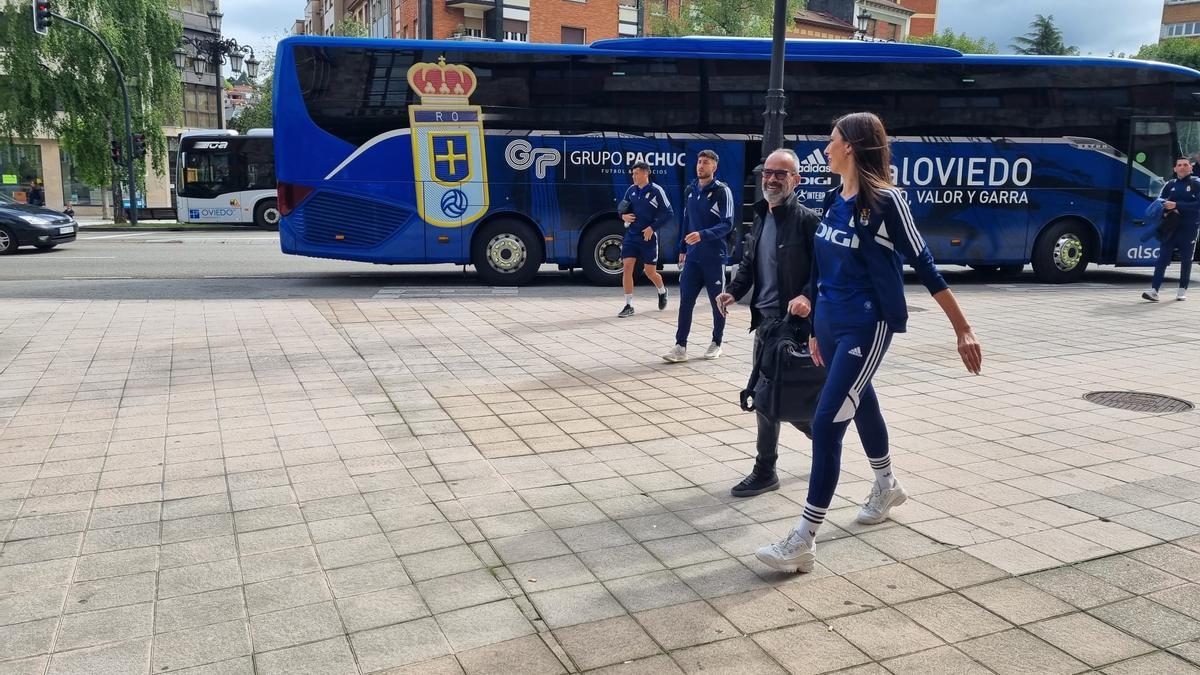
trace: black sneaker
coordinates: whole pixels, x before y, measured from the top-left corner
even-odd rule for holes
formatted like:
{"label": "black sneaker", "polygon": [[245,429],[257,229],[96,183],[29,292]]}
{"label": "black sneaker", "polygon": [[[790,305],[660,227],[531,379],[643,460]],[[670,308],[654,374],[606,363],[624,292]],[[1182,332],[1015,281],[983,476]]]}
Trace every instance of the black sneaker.
{"label": "black sneaker", "polygon": [[661,310],[665,309],[667,306],[667,295],[665,292],[658,294],[658,309]]}
{"label": "black sneaker", "polygon": [[619,318],[626,318],[632,316],[634,313],[634,309],[632,305],[627,304],[623,309],[617,316]]}
{"label": "black sneaker", "polygon": [[731,495],[737,497],[751,497],[779,489],[779,482],[776,474],[773,470],[765,471],[755,467],[747,477],[731,489]]}

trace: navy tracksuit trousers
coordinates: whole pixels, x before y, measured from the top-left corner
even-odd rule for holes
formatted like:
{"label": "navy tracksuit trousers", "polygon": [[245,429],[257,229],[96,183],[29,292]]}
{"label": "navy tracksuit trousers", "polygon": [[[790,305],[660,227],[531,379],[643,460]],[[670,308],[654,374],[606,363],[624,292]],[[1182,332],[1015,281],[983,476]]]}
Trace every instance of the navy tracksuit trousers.
{"label": "navy tracksuit trousers", "polygon": [[724,267],[721,258],[715,258],[711,261],[703,260],[694,260],[690,257],[685,260],[679,283],[680,298],[676,344],[687,346],[693,315],[694,307],[701,290],[707,290],[713,314],[713,330],[712,341],[721,345],[725,319],[715,299],[724,289]]}

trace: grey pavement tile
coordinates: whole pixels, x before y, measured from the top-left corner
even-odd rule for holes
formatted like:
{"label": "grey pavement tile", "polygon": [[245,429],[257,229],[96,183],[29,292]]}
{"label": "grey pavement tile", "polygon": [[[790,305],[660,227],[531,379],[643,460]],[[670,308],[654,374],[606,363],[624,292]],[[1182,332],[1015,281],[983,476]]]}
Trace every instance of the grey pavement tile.
{"label": "grey pavement tile", "polygon": [[94,509],[91,513],[89,527],[96,529],[115,527],[158,521],[161,517],[162,505],[158,503],[145,503]]}
{"label": "grey pavement tile", "polygon": [[1019,629],[1015,629],[1006,632],[985,636],[961,643],[957,647],[969,656],[1001,675],[1020,673],[1077,673],[1088,669],[1086,665],[1047,643]]}
{"label": "grey pavement tile", "polygon": [[566,545],[576,552],[580,552],[632,544],[634,541],[619,524],[611,521],[605,521],[574,527],[569,527],[555,531]]}
{"label": "grey pavement tile", "polygon": [[1172,544],[1165,544],[1128,553],[1130,557],[1189,581],[1200,582],[1200,554]]}
{"label": "grey pavement tile", "polygon": [[348,632],[355,632],[408,621],[430,615],[430,613],[417,591],[411,586],[403,586],[337,599],[336,604]]}
{"label": "grey pavement tile", "polygon": [[989,675],[993,672],[951,646],[943,646],[929,650],[895,658],[884,662],[887,672],[897,675]]}
{"label": "grey pavement tile", "polygon": [[254,657],[254,671],[262,675],[356,675],[359,671],[345,636],[339,636],[332,639],[264,653],[257,653]]}
{"label": "grey pavement tile", "polygon": [[400,562],[392,558],[363,564],[331,570],[326,574],[335,597],[345,597],[409,584],[410,582]]}
{"label": "grey pavement tile", "polygon": [[151,664],[151,671],[156,673],[223,661],[251,654],[248,626],[243,619],[167,633],[155,635]]}
{"label": "grey pavement tile", "polygon": [[891,607],[866,612],[842,617],[830,622],[833,629],[861,650],[876,660],[880,660],[927,649],[938,646],[942,643],[940,639]]}
{"label": "grey pavement tile", "polygon": [[509,569],[516,580],[527,593],[548,590],[597,581],[595,577],[579,558],[573,555],[542,559],[510,565]]}
{"label": "grey pavement tile", "polygon": [[1200,533],[1200,525],[1187,522],[1153,510],[1142,510],[1115,516],[1110,520],[1147,535],[1168,541],[1190,536]]}
{"label": "grey pavement tile", "polygon": [[473,675],[500,672],[525,673],[532,675],[554,675],[567,672],[560,661],[539,637],[535,635],[477,648],[457,654],[458,659],[466,673]]}
{"label": "grey pavement tile", "polygon": [[686,583],[702,597],[712,598],[766,588],[770,585],[739,560],[733,559],[726,559],[679,568],[672,570]]}
{"label": "grey pavement tile", "polygon": [[673,650],[737,636],[739,632],[735,627],[703,601],[697,601],[637,613],[633,616],[643,627],[652,638],[666,649]]}
{"label": "grey pavement tile", "polygon": [[89,513],[85,511],[71,512],[24,518],[17,518],[7,536],[8,541],[63,534],[82,531],[87,527]]}
{"label": "grey pavement tile", "polygon": [[951,588],[961,588],[1005,577],[1009,574],[995,566],[968,555],[959,550],[951,550],[921,557],[907,561],[908,565],[937,581]]}
{"label": "grey pavement tile", "polygon": [[332,595],[326,583],[324,574],[315,572],[310,574],[300,575],[261,582],[244,586],[245,599],[249,614],[255,615],[332,600]]}
{"label": "grey pavement tile", "polygon": [[1099,667],[1154,651],[1154,647],[1144,641],[1131,637],[1085,613],[1077,613],[1032,624],[1025,628],[1031,633],[1093,667]]}
{"label": "grey pavement tile", "polygon": [[436,524],[399,530],[389,531],[386,538],[390,543],[395,555],[402,556],[464,544],[463,538],[453,526],[447,523]]}
{"label": "grey pavement tile", "polygon": [[242,588],[235,587],[158,601],[155,606],[155,633],[171,632],[234,620],[243,620],[247,618]]}
{"label": "grey pavement tile", "polygon": [[55,644],[56,651],[65,651],[146,636],[153,635],[153,625],[154,607],[153,603],[146,603],[88,612],[66,615],[60,624]]}
{"label": "grey pavement tile", "polygon": [[510,640],[535,633],[535,629],[518,607],[512,600],[505,599],[501,601],[439,614],[435,617],[445,637],[455,652],[467,651],[482,646]]}
{"label": "grey pavement tile", "polygon": [[160,541],[160,525],[156,523],[145,523],[141,524],[87,531],[81,553],[87,554],[158,545]]}
{"label": "grey pavement tile", "polygon": [[230,536],[234,534],[233,518],[231,514],[225,513],[208,515],[165,521],[161,525],[161,541],[163,545],[223,536]]}
{"label": "grey pavement tile", "polygon": [[87,673],[91,675],[140,675],[147,672],[151,645],[149,637],[74,651],[65,651],[57,653],[52,657],[48,673],[55,675],[65,675],[79,673]]}
{"label": "grey pavement tile", "polygon": [[1011,624],[958,594],[950,593],[899,605],[896,608],[948,643],[954,643],[1008,629]]}
{"label": "grey pavement tile", "polygon": [[1059,566],[1059,561],[1032,548],[1011,539],[998,539],[998,540],[962,547],[962,551],[1011,574],[1018,575]]}
{"label": "grey pavement tile", "polygon": [[87,611],[151,601],[155,600],[156,584],[156,575],[152,572],[147,572],[118,577],[111,577],[75,583],[70,588],[63,611],[68,614],[75,612]]}
{"label": "grey pavement tile", "polygon": [[303,546],[307,546],[312,544],[307,527],[303,524],[298,524],[262,530],[241,533],[236,536],[241,555],[250,555]]}
{"label": "grey pavement tile", "polygon": [[58,621],[56,618],[42,620],[5,626],[0,626],[0,660],[14,659],[48,653]]}
{"label": "grey pavement tile", "polygon": [[840,576],[825,576],[779,586],[778,590],[784,594],[818,619],[826,620],[836,617],[878,608],[883,606],[882,602]]}
{"label": "grey pavement tile", "polygon": [[215,537],[192,540],[163,545],[159,548],[160,554],[160,564],[163,569],[197,564],[235,558],[237,557],[237,549],[234,537],[230,535],[224,535]]}
{"label": "grey pavement tile", "polygon": [[395,508],[374,510],[374,516],[385,532],[431,526],[446,523],[446,518],[437,505],[430,503],[426,504],[416,504]]}
{"label": "grey pavement tile", "polygon": [[1196,640],[1172,646],[1169,651],[1195,665],[1200,666],[1200,640]]}
{"label": "grey pavement tile", "polygon": [[1200,584],[1186,584],[1150,594],[1146,597],[1173,610],[1189,616],[1194,619],[1200,620]]}
{"label": "grey pavement tile", "polygon": [[685,603],[701,599],[696,593],[669,569],[645,574],[608,581],[604,584],[617,600],[630,612],[635,612]]}
{"label": "grey pavement tile", "polygon": [[639,544],[624,545],[584,552],[577,555],[599,579],[606,580],[630,576],[663,569],[662,565]]}
{"label": "grey pavement tile", "polygon": [[809,621],[814,617],[778,590],[774,589],[763,589],[734,595],[727,595],[710,600],[710,604],[728,620],[744,633],[749,634]]}
{"label": "grey pavement tile", "polygon": [[70,582],[72,570],[72,559],[60,559],[55,561],[0,567],[0,595],[44,587],[65,585]]}
{"label": "grey pavement tile", "polygon": [[677,537],[648,541],[644,545],[662,564],[669,568],[681,567],[724,559],[728,557],[727,553],[702,534],[694,534]]}
{"label": "grey pavement tile", "polygon": [[163,599],[177,596],[197,593],[240,585],[243,581],[237,560],[230,559],[214,562],[162,570],[159,574],[158,597]]}
{"label": "grey pavement tile", "polygon": [[1192,665],[1166,652],[1157,652],[1105,667],[1102,672],[1106,675],[1200,675],[1200,668]]}
{"label": "grey pavement tile", "polygon": [[75,556],[85,533],[74,533],[16,541],[6,542],[0,552],[0,566],[38,562]]}
{"label": "grey pavement tile", "polygon": [[757,634],[753,636],[753,640],[793,675],[813,675],[863,664],[871,660],[843,637],[830,630],[822,622],[810,622],[800,625]]}
{"label": "grey pavement tile", "polygon": [[[94,507],[108,506],[108,504],[100,503],[92,504],[98,493],[91,492],[89,487],[88,491],[84,491],[38,497],[34,496],[26,499],[21,507],[21,515],[26,516],[44,515],[85,510]],[[15,512],[11,515],[16,516]]]}
{"label": "grey pavement tile", "polygon": [[332,602],[323,602],[250,617],[250,623],[255,649],[259,651],[270,651],[303,643],[327,639],[344,633],[341,618]]}
{"label": "grey pavement tile", "polygon": [[1050,529],[1016,537],[1015,541],[1048,555],[1062,562],[1073,563],[1113,554],[1114,550],[1078,536],[1062,529]]}
{"label": "grey pavement tile", "polygon": [[361,670],[367,672],[422,662],[451,653],[451,649],[435,620],[431,617],[371,630],[358,632],[351,635],[351,642]]}
{"label": "grey pavement tile", "polygon": [[595,583],[529,594],[529,598],[546,624],[552,629],[609,618],[621,615],[626,612],[601,584]]}
{"label": "grey pavement tile", "polygon": [[1021,579],[1014,578],[1002,580],[962,590],[962,594],[992,612],[1015,624],[1023,624],[1073,612],[1075,608]]}
{"label": "grey pavement tile", "polygon": [[261,554],[240,557],[238,561],[242,570],[244,583],[249,583],[320,570],[321,566],[313,547],[300,547]]}
{"label": "grey pavement tile", "polygon": [[903,564],[896,563],[867,569],[845,575],[846,579],[888,604],[896,604],[914,599],[936,595],[947,590],[944,586]]}
{"label": "grey pavement tile", "polygon": [[508,594],[489,570],[478,570],[439,578],[416,583],[416,587],[429,607],[435,614],[482,604],[508,598]]}
{"label": "grey pavement tile", "polygon": [[386,675],[464,675],[464,672],[454,654],[433,659],[392,668],[385,670]]}
{"label": "grey pavement tile", "polygon": [[667,513],[660,513],[629,518],[618,521],[621,526],[627,531],[632,538],[638,541],[647,541],[696,533],[696,529],[673,514]]}
{"label": "grey pavement tile", "polygon": [[768,674],[777,673],[782,674],[788,672],[783,669],[750,638],[741,637],[677,650],[672,653],[672,657],[685,673],[733,673],[748,672]]}
{"label": "grey pavement tile", "polygon": [[934,554],[949,550],[949,547],[906,527],[900,526],[871,531],[859,535],[860,539],[891,558],[902,562],[910,559]]}
{"label": "grey pavement tile", "polygon": [[1144,594],[1183,584],[1184,580],[1180,578],[1125,555],[1121,555],[1082,563],[1076,568],[1136,595]]}
{"label": "grey pavement tile", "polygon": [[0,663],[0,675],[42,675],[46,672],[49,656],[39,656],[34,658],[12,661],[8,661]]}
{"label": "grey pavement tile", "polygon": [[683,673],[670,657],[664,654],[626,662],[588,671],[589,675],[658,675],[679,674]]}
{"label": "grey pavement tile", "polygon": [[608,522],[608,517],[596,507],[589,502],[576,503],[543,508],[536,511],[537,515],[551,528],[556,530],[593,524]]}
{"label": "grey pavement tile", "polygon": [[319,543],[383,533],[373,515],[367,514],[360,514],[309,522],[308,527],[314,542]]}
{"label": "grey pavement tile", "polygon": [[1106,623],[1149,642],[1158,647],[1168,647],[1200,638],[1200,621],[1197,621],[1146,598],[1137,597],[1120,602],[1089,610],[1089,613]]}
{"label": "grey pavement tile", "polygon": [[574,663],[582,670],[589,670],[607,665],[633,661],[637,659],[659,653],[659,648],[640,625],[627,615],[556,629],[553,635]]}
{"label": "grey pavement tile", "polygon": [[380,534],[376,534],[356,538],[323,543],[316,546],[317,552],[323,567],[328,570],[379,560],[390,559],[395,556],[386,536]]}
{"label": "grey pavement tile", "polygon": [[406,556],[402,558],[403,566],[413,580],[422,580],[474,570],[484,566],[468,545],[461,545]]}
{"label": "grey pavement tile", "polygon": [[1064,567],[1025,576],[1022,580],[1081,609],[1087,609],[1129,598],[1131,594],[1124,590],[1074,567]]}

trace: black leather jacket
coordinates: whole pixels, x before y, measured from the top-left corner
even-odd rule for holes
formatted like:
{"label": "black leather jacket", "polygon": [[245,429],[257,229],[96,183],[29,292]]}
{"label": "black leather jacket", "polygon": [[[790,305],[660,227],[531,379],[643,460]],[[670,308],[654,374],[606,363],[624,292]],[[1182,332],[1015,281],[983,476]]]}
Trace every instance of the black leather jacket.
{"label": "black leather jacket", "polygon": [[[781,316],[786,314],[788,301],[802,294],[811,300],[810,277],[812,262],[814,237],[820,218],[815,211],[801,204],[793,191],[779,206],[772,210],[776,222],[777,266],[777,282],[779,290]],[[755,283],[757,248],[763,221],[768,210],[768,201],[762,200],[754,205],[755,218],[752,230],[744,249],[743,257],[736,273],[726,290],[738,301],[752,288],[750,329],[754,330],[762,321],[762,313],[754,306],[760,285]]]}

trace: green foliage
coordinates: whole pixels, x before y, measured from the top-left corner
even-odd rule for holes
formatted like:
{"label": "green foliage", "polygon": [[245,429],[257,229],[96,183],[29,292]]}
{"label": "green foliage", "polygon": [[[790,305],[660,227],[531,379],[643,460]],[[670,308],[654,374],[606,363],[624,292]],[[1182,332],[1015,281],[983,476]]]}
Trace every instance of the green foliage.
{"label": "green foliage", "polygon": [[[682,0],[678,16],[664,15],[650,17],[651,32],[655,35],[666,36],[701,35],[751,37],[768,37],[772,36],[774,0]],[[794,17],[805,5],[805,0],[788,0],[788,17]]]}
{"label": "green foliage", "polygon": [[1015,37],[1012,47],[1016,53],[1028,55],[1079,55],[1077,47],[1066,45],[1061,32],[1054,24],[1052,15],[1048,16],[1038,14],[1030,25],[1030,31],[1023,36]]}
{"label": "green foliage", "polygon": [[[114,168],[109,155],[108,136],[110,129],[117,138],[124,138],[124,107],[116,77],[102,46],[80,28],[54,19],[46,36],[37,35],[32,31],[31,2],[7,2],[0,5],[0,99],[0,139],[29,138],[40,132],[56,136],[87,183],[100,186],[110,182]],[[172,14],[173,0],[72,0],[55,2],[54,12],[83,23],[99,33],[109,45],[123,71],[130,98],[134,133],[144,133],[155,171],[161,175],[165,170],[166,138],[162,130],[168,112],[180,109],[180,78],[172,57],[182,31],[179,22]]]}
{"label": "green foliage", "polygon": [[1156,44],[1143,45],[1137,53],[1134,58],[1176,64],[1200,70],[1200,40],[1186,37],[1178,37],[1165,39]]}
{"label": "green foliage", "polygon": [[337,36],[346,37],[369,37],[369,32],[367,26],[358,20],[351,18],[346,18],[337,22],[334,27],[333,34]]}
{"label": "green foliage", "polygon": [[947,27],[942,32],[922,37],[909,37],[908,42],[912,43],[946,47],[955,49],[965,54],[998,54],[998,47],[992,42],[984,38],[973,38],[964,33],[955,33],[951,28]]}
{"label": "green foliage", "polygon": [[257,90],[259,97],[255,102],[248,105],[229,123],[230,127],[243,134],[252,128],[273,128],[272,105],[272,76],[268,76]]}

